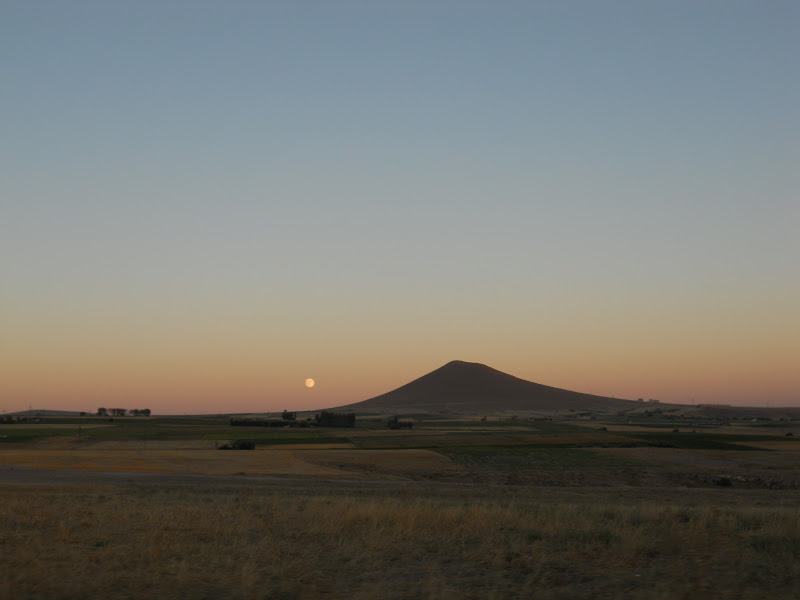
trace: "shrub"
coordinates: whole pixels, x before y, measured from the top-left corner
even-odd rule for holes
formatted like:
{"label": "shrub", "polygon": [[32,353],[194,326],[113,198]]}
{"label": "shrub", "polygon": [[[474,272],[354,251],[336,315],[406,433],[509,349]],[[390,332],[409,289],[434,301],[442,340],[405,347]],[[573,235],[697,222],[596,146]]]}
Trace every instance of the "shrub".
{"label": "shrub", "polygon": [[221,450],[254,450],[256,445],[254,440],[236,440],[230,444],[226,444],[218,448]]}

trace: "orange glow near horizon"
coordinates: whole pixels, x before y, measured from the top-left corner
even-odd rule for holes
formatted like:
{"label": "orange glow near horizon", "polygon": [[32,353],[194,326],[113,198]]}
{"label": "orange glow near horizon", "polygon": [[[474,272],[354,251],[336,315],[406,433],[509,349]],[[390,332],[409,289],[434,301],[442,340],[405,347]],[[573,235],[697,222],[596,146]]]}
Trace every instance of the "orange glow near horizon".
{"label": "orange glow near horizon", "polygon": [[619,398],[655,398],[665,402],[767,405],[797,405],[798,378],[792,367],[789,349],[779,344],[770,354],[759,348],[731,347],[712,354],[708,344],[696,343],[692,349],[658,344],[608,347],[604,352],[601,344],[586,344],[579,353],[552,346],[550,352],[532,345],[515,349],[512,342],[496,352],[465,356],[452,349],[446,354],[434,344],[427,352],[395,347],[390,361],[372,352],[327,358],[318,352],[311,362],[317,379],[326,381],[324,388],[315,387],[313,397],[308,395],[310,389],[295,382],[304,381],[309,359],[289,351],[274,353],[267,350],[232,343],[227,354],[191,344],[101,349],[97,346],[62,348],[52,345],[35,355],[32,351],[3,357],[8,368],[1,384],[4,409],[9,412],[29,408],[94,411],[98,406],[147,407],[160,414],[275,411],[317,409],[355,402],[390,391],[455,359],[480,362],[514,376],[546,385]]}
{"label": "orange glow near horizon", "polygon": [[[22,299],[4,305],[4,332],[0,355],[4,369],[0,384],[1,408],[9,412],[34,408],[91,411],[104,404],[151,408],[155,413],[254,412],[288,409],[316,409],[357,402],[390,391],[453,360],[477,361],[514,376],[546,385],[619,398],[654,398],[667,402],[766,405],[800,405],[800,377],[795,366],[800,328],[794,321],[793,293],[762,298],[756,293],[739,293],[734,302],[719,306],[709,298],[682,295],[640,296],[635,303],[621,293],[586,304],[580,295],[557,291],[550,296],[530,297],[523,293],[504,299],[504,312],[494,312],[495,291],[478,289],[466,303],[450,306],[439,298],[421,305],[412,289],[386,300],[368,297],[353,309],[344,298],[312,306],[300,303],[264,310],[262,298],[255,292],[225,305],[222,298],[208,297],[192,305],[122,297],[89,301],[79,296],[29,303]],[[303,384],[311,373],[326,385],[315,387],[312,395]]]}
{"label": "orange glow near horizon", "polygon": [[[353,403],[393,390],[454,360],[478,362],[527,381],[599,395],[689,403],[800,405],[799,235],[797,91],[800,87],[794,2],[766,11],[757,3],[737,3],[721,17],[711,3],[658,3],[658,10],[592,2],[591,19],[569,4],[527,2],[459,5],[458,18],[420,3],[360,3],[351,10],[334,3],[250,2],[192,6],[191,21],[157,3],[59,3],[58,25],[37,2],[16,2],[4,31],[0,213],[0,410],[51,409],[89,411],[101,406],[149,407],[155,414],[319,409]],[[310,52],[309,40],[319,40],[324,52]],[[225,59],[206,60],[221,48]],[[742,81],[758,81],[742,94]]]}

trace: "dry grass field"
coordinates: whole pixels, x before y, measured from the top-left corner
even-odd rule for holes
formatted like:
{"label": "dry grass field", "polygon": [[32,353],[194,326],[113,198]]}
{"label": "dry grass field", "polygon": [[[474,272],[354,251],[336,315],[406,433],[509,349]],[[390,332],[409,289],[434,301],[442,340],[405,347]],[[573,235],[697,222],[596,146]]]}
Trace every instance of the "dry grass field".
{"label": "dry grass field", "polygon": [[145,441],[117,440],[101,441],[88,444],[78,439],[54,436],[35,440],[26,444],[17,444],[0,447],[0,466],[13,466],[74,471],[104,471],[207,475],[256,475],[317,476],[380,479],[395,476],[411,476],[422,472],[455,470],[456,466],[450,459],[438,453],[423,449],[355,450],[353,443],[283,444],[265,444],[250,452],[220,452],[215,448],[222,443],[212,440],[153,440]]}
{"label": "dry grass field", "polygon": [[338,470],[315,465],[298,457],[298,452],[287,450],[269,451],[261,450],[245,453],[220,452],[215,450],[164,449],[143,451],[139,450],[107,450],[59,451],[39,449],[15,449],[0,454],[0,464],[52,469],[163,473],[183,473],[201,475],[261,474],[266,475],[282,474],[335,476],[341,474]]}
{"label": "dry grass field", "polygon": [[107,488],[91,486],[3,486],[0,490],[0,569],[4,573],[0,593],[5,598],[366,598],[796,598],[800,587],[800,512],[794,498],[769,503],[760,495],[737,507],[710,494],[676,500],[628,499],[602,493],[599,498],[549,497],[545,490],[490,495],[457,489],[443,495],[416,489],[289,490],[264,486],[217,487],[212,482],[191,488],[147,485]]}
{"label": "dry grass field", "polygon": [[[160,598],[219,599],[590,598],[747,599],[800,597],[800,452],[794,440],[757,431],[740,438],[721,431],[693,436],[644,430],[635,439],[565,423],[495,425],[485,431],[425,423],[402,435],[380,429],[308,432],[232,431],[225,423],[174,424],[166,420],[146,426],[93,429],[83,437],[66,438],[62,428],[14,430],[0,447],[0,599]],[[255,451],[218,451],[214,446],[238,436],[259,440]]]}

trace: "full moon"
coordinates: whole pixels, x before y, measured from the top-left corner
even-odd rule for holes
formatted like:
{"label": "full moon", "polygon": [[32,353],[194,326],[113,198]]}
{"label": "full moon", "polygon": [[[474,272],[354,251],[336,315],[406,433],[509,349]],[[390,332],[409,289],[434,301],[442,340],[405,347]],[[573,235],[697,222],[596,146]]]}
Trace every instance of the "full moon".
{"label": "full moon", "polygon": [[314,379],[311,378],[307,378],[305,382],[306,387],[311,388],[315,387],[315,383]]}

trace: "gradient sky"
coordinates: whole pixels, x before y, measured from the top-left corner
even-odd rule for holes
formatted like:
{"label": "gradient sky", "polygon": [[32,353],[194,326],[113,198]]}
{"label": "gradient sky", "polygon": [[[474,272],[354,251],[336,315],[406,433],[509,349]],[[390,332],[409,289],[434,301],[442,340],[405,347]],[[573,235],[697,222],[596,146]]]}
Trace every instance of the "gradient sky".
{"label": "gradient sky", "polygon": [[764,405],[800,405],[800,2],[602,2],[50,2],[1,0],[0,25],[0,409],[94,410],[99,406],[148,407],[157,413],[234,412],[318,408],[357,401],[386,392],[455,359],[478,362],[538,383],[616,397]]}

